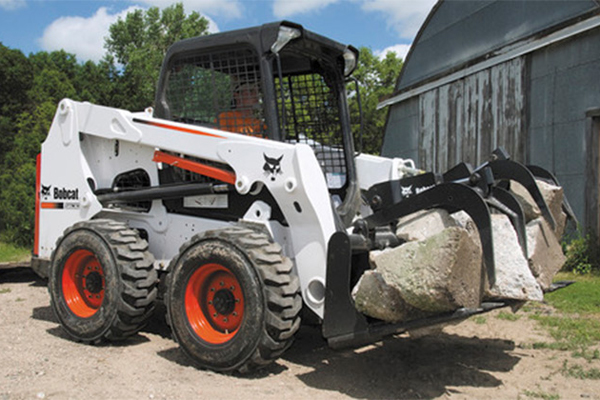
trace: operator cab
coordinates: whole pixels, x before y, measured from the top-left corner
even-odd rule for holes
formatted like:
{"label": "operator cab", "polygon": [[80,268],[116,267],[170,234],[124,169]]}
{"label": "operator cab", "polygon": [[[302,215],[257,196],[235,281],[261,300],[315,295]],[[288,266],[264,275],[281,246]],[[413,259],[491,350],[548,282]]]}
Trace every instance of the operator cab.
{"label": "operator cab", "polygon": [[198,37],[176,43],[169,49],[163,65],[157,93],[155,117],[191,124],[202,125],[237,133],[292,143],[306,143],[313,149],[322,169],[334,203],[346,226],[356,212],[358,195],[353,158],[354,150],[344,80],[355,69],[358,53],[355,48],[343,45],[306,30],[302,26],[284,21],[247,29]]}

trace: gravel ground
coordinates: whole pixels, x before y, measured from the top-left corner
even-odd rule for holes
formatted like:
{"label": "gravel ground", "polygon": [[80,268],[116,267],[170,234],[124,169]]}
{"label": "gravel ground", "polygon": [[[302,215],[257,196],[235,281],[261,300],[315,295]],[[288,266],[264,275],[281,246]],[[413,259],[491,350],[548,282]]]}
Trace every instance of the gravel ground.
{"label": "gravel ground", "polygon": [[418,338],[398,337],[357,349],[337,351],[328,348],[315,327],[302,327],[291,349],[278,361],[261,372],[248,376],[225,375],[195,368],[172,340],[164,321],[164,309],[160,306],[148,327],[124,344],[91,346],[71,341],[58,324],[50,307],[46,283],[26,268],[0,269],[0,399],[179,399],[201,398],[292,399],[380,398],[521,399],[533,398],[600,399],[600,381],[567,378],[560,372],[566,359],[569,364],[580,364],[585,368],[600,368],[600,361],[587,362],[573,359],[568,352],[530,349],[532,342],[553,340],[526,317],[513,322],[495,318],[495,312],[485,315],[485,323],[470,321],[446,328],[442,334]]}

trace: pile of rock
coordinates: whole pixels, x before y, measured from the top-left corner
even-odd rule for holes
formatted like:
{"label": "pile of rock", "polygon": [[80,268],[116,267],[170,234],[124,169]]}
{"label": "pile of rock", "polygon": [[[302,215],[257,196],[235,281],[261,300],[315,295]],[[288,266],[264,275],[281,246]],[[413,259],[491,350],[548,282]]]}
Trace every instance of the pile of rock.
{"label": "pile of rock", "polygon": [[538,185],[556,221],[556,228],[552,230],[527,192],[515,182],[510,188],[523,208],[527,224],[527,254],[525,255],[518,241],[517,235],[508,217],[503,214],[492,214],[492,235],[494,243],[495,271],[495,281],[492,286],[488,282],[482,260],[482,251],[477,229],[466,213],[460,212],[450,215],[445,210],[437,209],[419,212],[401,219],[397,226],[397,236],[407,242],[398,247],[370,254],[371,270],[367,271],[353,289],[352,293],[357,310],[369,316],[391,322],[407,321],[429,315],[452,311],[462,308],[476,308],[485,300],[509,299],[522,301],[543,299],[543,290],[549,287],[553,277],[563,265],[565,260],[559,240],[564,230],[566,216],[562,211],[563,192],[562,188],[539,181]]}

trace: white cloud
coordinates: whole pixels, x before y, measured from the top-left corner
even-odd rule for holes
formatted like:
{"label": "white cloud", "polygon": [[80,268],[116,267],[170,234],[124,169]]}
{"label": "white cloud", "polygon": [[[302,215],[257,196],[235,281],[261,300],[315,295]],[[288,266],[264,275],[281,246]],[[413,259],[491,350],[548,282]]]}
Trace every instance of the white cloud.
{"label": "white cloud", "polygon": [[105,6],[98,9],[95,14],[88,18],[82,17],[61,17],[50,24],[44,31],[44,33],[39,40],[40,46],[45,50],[50,51],[62,49],[70,53],[74,53],[81,60],[87,60],[98,61],[103,57],[105,52],[104,45],[104,39],[108,34],[108,28],[120,18],[124,19],[127,14],[139,8],[134,6],[115,14],[109,14]]}
{"label": "white cloud", "polygon": [[[242,15],[242,6],[240,0],[179,0],[183,5],[186,12],[196,11],[205,16],[206,14],[217,15],[227,18],[240,18]],[[129,0],[138,4],[142,3],[151,6],[156,6],[160,8],[165,8],[175,3],[173,0]]]}
{"label": "white cloud", "polygon": [[389,52],[395,52],[396,56],[404,60],[406,59],[406,56],[410,50],[411,44],[398,44],[386,48],[382,50],[374,50],[374,54],[381,59],[384,59]]}
{"label": "white cloud", "polygon": [[339,1],[339,0],[291,0],[274,0],[273,5],[273,13],[276,18],[286,18],[297,14],[310,13],[308,12],[319,10]]}
{"label": "white cloud", "polygon": [[51,51],[63,49],[68,52],[76,54],[79,60],[86,60],[99,61],[103,56],[105,52],[104,45],[104,38],[109,34],[109,28],[112,23],[116,22],[118,18],[125,18],[126,14],[138,8],[139,7],[131,7],[119,13],[114,14],[110,14],[105,7],[101,7],[94,15],[88,18],[77,16],[73,16],[61,17],[50,24],[45,30],[42,37],[38,41],[44,50]]}
{"label": "white cloud", "polygon": [[13,10],[22,7],[26,5],[26,1],[24,0],[0,0],[0,8],[2,8],[6,10]]}
{"label": "white cloud", "polygon": [[438,0],[362,0],[362,9],[366,11],[376,12],[380,12],[384,14],[389,27],[397,31],[401,38],[406,38],[413,39],[429,13]]}
{"label": "white cloud", "polygon": [[[132,6],[118,13],[112,14],[104,7],[99,8],[95,14],[89,18],[78,16],[73,16],[61,17],[50,24],[45,30],[42,37],[38,41],[42,49],[48,51],[63,50],[76,55],[78,59],[84,61],[91,60],[97,62],[102,59],[106,51],[104,47],[105,39],[109,34],[109,27],[120,18],[125,19],[128,13],[140,8],[137,6]],[[209,21],[208,30],[211,33],[215,33],[220,31],[215,21],[208,17],[204,16]]]}

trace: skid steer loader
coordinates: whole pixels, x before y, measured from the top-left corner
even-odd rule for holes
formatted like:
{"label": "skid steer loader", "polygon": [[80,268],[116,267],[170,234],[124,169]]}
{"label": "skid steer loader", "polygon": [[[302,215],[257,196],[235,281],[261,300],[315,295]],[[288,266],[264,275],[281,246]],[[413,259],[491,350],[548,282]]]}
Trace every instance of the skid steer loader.
{"label": "skid steer loader", "polygon": [[[527,188],[550,223],[554,223],[535,183],[533,171],[498,153],[495,160],[474,169],[463,163],[444,174],[421,173],[410,160],[392,159],[356,153],[354,147],[345,84],[356,65],[359,52],[286,21],[258,27],[183,40],[170,47],[163,64],[154,108],[137,113],[65,99],[61,101],[38,160],[34,262],[37,270],[47,273],[52,307],[63,328],[75,339],[88,343],[122,339],[139,332],[152,314],[157,296],[166,302],[168,324],[183,351],[203,367],[219,371],[248,371],[273,361],[289,347],[300,324],[301,312],[320,322],[323,335],[333,347],[362,344],[411,329],[462,319],[511,303],[503,301],[393,324],[368,317],[355,310],[350,290],[369,267],[369,251],[400,245],[392,226],[401,216],[432,208],[467,212],[479,230],[487,282],[494,282],[495,268],[489,209],[509,214],[524,247],[523,212],[503,186],[508,179],[516,179]],[[409,194],[401,189],[408,186],[415,189]]]}

